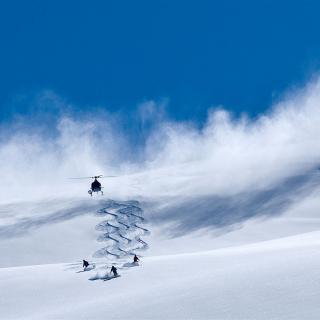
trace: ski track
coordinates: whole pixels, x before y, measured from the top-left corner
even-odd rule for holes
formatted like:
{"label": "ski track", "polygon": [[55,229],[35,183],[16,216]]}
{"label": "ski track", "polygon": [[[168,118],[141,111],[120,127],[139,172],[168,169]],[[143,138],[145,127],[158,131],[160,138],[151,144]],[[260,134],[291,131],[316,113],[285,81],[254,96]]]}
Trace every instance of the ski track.
{"label": "ski track", "polygon": [[118,202],[111,200],[106,207],[99,209],[96,214],[104,218],[104,220],[97,224],[95,228],[98,231],[103,232],[98,236],[97,241],[106,243],[104,247],[96,251],[93,255],[94,258],[111,258],[124,259],[132,256],[144,250],[148,249],[148,243],[140,238],[150,234],[150,231],[139,224],[147,223],[143,215],[143,211],[139,206],[139,202],[135,201],[122,202]]}

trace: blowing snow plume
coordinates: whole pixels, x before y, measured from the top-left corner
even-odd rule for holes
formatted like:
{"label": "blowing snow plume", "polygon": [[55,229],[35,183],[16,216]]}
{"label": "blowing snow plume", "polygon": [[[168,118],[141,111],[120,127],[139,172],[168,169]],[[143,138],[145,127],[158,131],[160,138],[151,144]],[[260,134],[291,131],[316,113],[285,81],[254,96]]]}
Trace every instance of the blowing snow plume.
{"label": "blowing snow plume", "polygon": [[[85,196],[88,188],[87,183],[67,182],[66,177],[99,174],[116,174],[118,178],[106,180],[104,189],[108,198],[139,199],[151,206],[154,222],[172,222],[180,227],[180,232],[227,225],[261,215],[267,216],[281,213],[318,188],[319,178],[317,172],[320,156],[319,140],[320,130],[320,82],[316,81],[287,97],[283,101],[276,104],[269,112],[254,119],[243,116],[236,118],[223,109],[210,109],[206,124],[200,128],[190,122],[174,122],[164,117],[163,106],[159,116],[157,103],[148,103],[148,120],[146,125],[145,112],[134,126],[143,132],[143,138],[138,145],[134,144],[120,116],[102,113],[97,122],[97,117],[89,114],[78,117],[62,114],[53,123],[53,133],[48,135],[42,126],[16,126],[14,133],[1,140],[0,148],[2,180],[1,191],[3,202],[10,202],[17,198],[24,200],[34,197],[39,199],[64,196],[73,197]],[[5,132],[7,128],[2,127],[1,132]]]}

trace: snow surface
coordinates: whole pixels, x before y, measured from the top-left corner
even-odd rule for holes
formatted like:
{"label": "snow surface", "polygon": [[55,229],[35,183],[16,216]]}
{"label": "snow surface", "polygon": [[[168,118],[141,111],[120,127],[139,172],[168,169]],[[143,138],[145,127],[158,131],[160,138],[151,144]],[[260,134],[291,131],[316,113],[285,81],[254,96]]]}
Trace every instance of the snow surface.
{"label": "snow surface", "polygon": [[[172,238],[167,234],[165,225],[158,225],[150,222],[146,226],[152,231],[147,241],[152,247],[144,253],[138,266],[132,264],[130,255],[117,259],[102,260],[91,256],[101,246],[101,242],[95,240],[102,234],[96,227],[109,216],[108,221],[116,211],[111,208],[102,212],[108,202],[104,200],[88,201],[64,201],[45,203],[24,205],[24,214],[18,207],[7,215],[0,230],[2,257],[0,272],[0,289],[2,293],[0,303],[1,319],[204,319],[318,319],[320,312],[318,301],[320,293],[319,277],[320,263],[319,253],[320,241],[319,220],[316,214],[301,217],[299,209],[271,219],[252,219],[242,225],[214,235],[202,231]],[[83,257],[96,264],[94,269],[84,272],[82,266]],[[115,279],[109,274],[112,263],[116,265],[121,276]]]}
{"label": "snow surface", "polygon": [[[0,145],[1,170],[0,201],[0,319],[244,319],[319,319],[319,238],[320,222],[319,121],[320,81],[316,79],[304,88],[290,93],[268,111],[254,119],[234,117],[222,108],[209,110],[207,122],[202,126],[159,118],[156,104],[147,118],[142,117],[141,128],[150,127],[141,146],[126,138],[121,117],[104,114],[69,115],[63,112],[56,120],[54,134],[47,134],[46,121],[40,127],[34,119],[22,118],[12,125],[1,127],[2,139]],[[96,212],[109,205],[107,198],[139,201],[144,210],[146,225],[140,226],[139,218],[125,217],[116,208],[102,216]],[[104,197],[87,197],[88,180],[67,180],[66,177],[91,176],[94,172],[118,176],[104,181]],[[59,105],[59,111],[70,107],[55,97],[52,102],[46,95],[38,101],[40,109],[46,110],[47,102]],[[140,266],[132,266],[132,250],[143,249]],[[121,276],[115,280],[107,273],[112,263],[117,265]],[[82,258],[96,264],[94,270],[83,272],[81,265]],[[106,259],[110,249],[118,258]]]}
{"label": "snow surface", "polygon": [[[144,258],[140,266],[129,268],[119,268],[121,277],[108,281],[100,280],[88,280],[97,275],[97,270],[83,272],[80,263],[71,263],[5,268],[0,269],[0,279],[2,295],[0,305],[2,312],[2,319],[155,319],[318,319],[320,310],[318,299],[320,292],[319,279],[320,261],[319,256],[320,232],[312,232],[306,234],[247,245],[190,254],[172,255]],[[100,276],[106,274],[108,270],[100,269]]]}

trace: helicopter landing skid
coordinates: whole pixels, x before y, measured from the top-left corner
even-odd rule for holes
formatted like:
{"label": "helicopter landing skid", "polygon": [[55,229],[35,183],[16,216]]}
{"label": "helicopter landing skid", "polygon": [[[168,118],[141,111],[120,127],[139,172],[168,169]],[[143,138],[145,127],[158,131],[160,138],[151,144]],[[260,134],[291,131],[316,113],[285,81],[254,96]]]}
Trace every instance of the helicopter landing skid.
{"label": "helicopter landing skid", "polygon": [[89,190],[88,191],[88,195],[89,193],[92,198],[93,193],[96,192],[98,194],[100,191],[102,196],[103,195],[104,195],[103,191],[101,190],[97,191],[92,191],[91,189]]}

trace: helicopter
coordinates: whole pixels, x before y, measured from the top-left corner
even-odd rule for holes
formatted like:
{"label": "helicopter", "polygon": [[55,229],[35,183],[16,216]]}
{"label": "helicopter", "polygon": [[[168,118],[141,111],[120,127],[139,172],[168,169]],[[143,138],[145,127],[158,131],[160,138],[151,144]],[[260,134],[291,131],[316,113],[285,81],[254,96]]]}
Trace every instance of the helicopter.
{"label": "helicopter", "polygon": [[102,178],[102,175],[97,176],[91,177],[92,178],[95,180],[91,183],[91,189],[88,190],[88,192],[92,197],[93,192],[96,192],[98,194],[100,191],[102,196],[103,194],[101,183],[96,179],[101,178]]}
{"label": "helicopter", "polygon": [[110,176],[96,175],[98,176],[85,177],[69,178],[72,179],[93,179],[95,180],[91,183],[91,187],[88,191],[88,195],[89,193],[92,198],[93,193],[96,192],[98,195],[100,191],[102,196],[103,194],[102,187],[100,182],[96,179],[99,179],[109,177],[117,177],[115,176]]}

